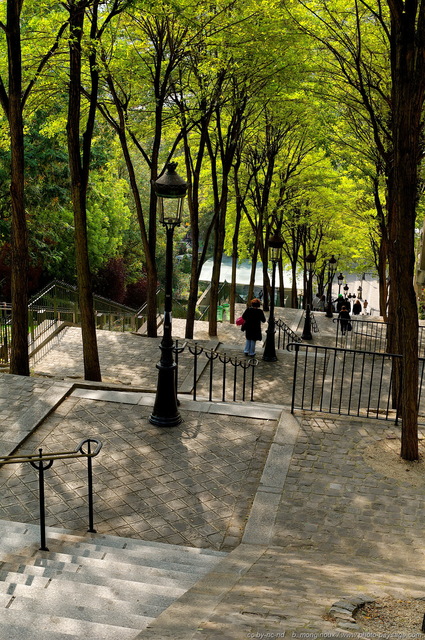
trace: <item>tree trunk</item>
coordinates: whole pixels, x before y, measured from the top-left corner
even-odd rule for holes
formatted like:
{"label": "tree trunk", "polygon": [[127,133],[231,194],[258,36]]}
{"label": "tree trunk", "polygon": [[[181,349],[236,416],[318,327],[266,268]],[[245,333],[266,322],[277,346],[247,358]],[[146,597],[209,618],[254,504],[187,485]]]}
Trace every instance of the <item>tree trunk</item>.
{"label": "tree trunk", "polygon": [[227,183],[227,176],[223,176],[222,190],[219,207],[219,214],[217,218],[217,222],[215,232],[214,261],[211,280],[209,315],[209,336],[217,336],[217,312],[220,272],[224,246],[225,234],[225,226],[228,190]]}
{"label": "tree trunk", "polygon": [[67,129],[69,160],[71,183],[71,192],[74,214],[76,262],[82,334],[84,369],[84,375],[86,380],[101,381],[101,375],[97,344],[96,328],[88,253],[86,210],[86,198],[88,178],[89,151],[92,131],[86,130],[83,161],[81,157],[80,144],[81,80],[81,43],[84,21],[85,2],[74,2],[69,3],[68,7],[70,12],[70,71],[68,117]]}
{"label": "tree trunk", "polygon": [[242,214],[242,210],[238,203],[239,202],[238,191],[236,194],[236,217],[232,245],[233,250],[232,257],[232,273],[230,293],[230,323],[234,325],[235,319],[236,288],[236,283],[238,260],[238,254],[239,232]]}
{"label": "tree trunk", "polygon": [[11,345],[10,373],[29,376],[28,337],[28,286],[27,277],[29,260],[27,231],[24,196],[24,147],[22,101],[22,78],[21,55],[20,26],[20,15],[22,3],[15,0],[8,0],[7,9],[8,56],[9,68],[9,98],[8,113],[11,147],[11,177],[12,227],[12,314],[13,327]]}
{"label": "tree trunk", "polygon": [[393,160],[393,175],[391,200],[394,214],[392,229],[394,233],[390,239],[392,246],[391,256],[396,260],[393,269],[396,284],[396,327],[402,358],[402,370],[400,411],[402,424],[401,458],[408,460],[418,460],[418,311],[413,283],[415,250],[414,245],[416,210],[418,194],[422,123],[425,86],[425,6],[423,2],[413,3],[398,3],[388,0],[391,14],[391,52]]}
{"label": "tree trunk", "polygon": [[292,274],[291,298],[291,308],[298,308],[297,283],[297,279],[296,281],[297,275],[296,270],[297,266],[297,262],[295,261],[296,262],[291,262]]}

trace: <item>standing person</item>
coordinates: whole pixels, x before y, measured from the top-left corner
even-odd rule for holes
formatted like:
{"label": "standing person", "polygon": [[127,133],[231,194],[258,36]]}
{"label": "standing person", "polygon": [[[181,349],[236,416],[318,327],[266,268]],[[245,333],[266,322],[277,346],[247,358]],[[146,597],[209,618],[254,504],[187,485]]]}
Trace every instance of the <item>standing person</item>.
{"label": "standing person", "polygon": [[341,311],[342,307],[343,305],[344,307],[344,299],[342,294],[339,294],[337,299],[336,306],[336,311],[339,312]]}
{"label": "standing person", "polygon": [[254,298],[250,303],[250,307],[246,309],[242,315],[242,317],[245,321],[244,328],[246,335],[246,342],[244,350],[245,355],[249,355],[251,357],[255,356],[255,341],[262,340],[261,323],[265,323],[266,319],[263,310],[260,309],[261,303],[258,298]]}
{"label": "standing person", "polygon": [[[318,308],[319,311],[325,311],[326,303],[326,296],[323,294],[320,298]],[[331,300],[331,304],[332,306],[332,302]]]}
{"label": "standing person", "polygon": [[364,300],[363,305],[363,311],[366,316],[368,313],[367,309],[368,305],[368,301],[366,300]]}
{"label": "standing person", "polygon": [[354,315],[358,315],[361,313],[362,307],[361,301],[357,299],[354,303],[353,305],[353,309],[352,310]]}
{"label": "standing person", "polygon": [[351,320],[349,311],[347,310],[345,306],[343,306],[340,311],[338,316],[338,320],[340,324],[341,330],[343,337],[346,333],[348,325],[350,321]]}

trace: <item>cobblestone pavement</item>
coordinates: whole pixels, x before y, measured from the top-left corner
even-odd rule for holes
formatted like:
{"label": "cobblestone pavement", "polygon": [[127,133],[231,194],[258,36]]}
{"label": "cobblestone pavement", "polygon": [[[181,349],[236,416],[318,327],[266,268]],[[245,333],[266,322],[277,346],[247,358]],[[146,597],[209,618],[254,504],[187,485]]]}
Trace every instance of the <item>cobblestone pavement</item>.
{"label": "cobblestone pavement", "polygon": [[[264,363],[254,389],[265,403],[279,401],[281,419],[266,418],[267,405],[250,404],[255,417],[234,413],[222,404],[213,415],[202,402],[197,410],[182,401],[183,426],[162,432],[148,423],[149,407],[70,396],[43,423],[25,444],[25,451],[39,446],[72,448],[88,431],[104,440],[104,451],[93,463],[99,472],[96,500],[98,528],[109,527],[108,532],[233,550],[224,561],[142,632],[139,639],[170,640],[241,640],[247,638],[309,637],[368,638],[346,614],[339,613],[333,621],[327,615],[332,605],[345,597],[382,596],[425,598],[425,557],[423,541],[425,526],[424,482],[415,486],[407,480],[395,480],[373,468],[366,451],[398,429],[391,422],[300,412],[294,417],[285,411],[287,378],[285,356],[279,352],[279,363]],[[54,472],[49,483],[49,522],[86,529],[82,470],[73,462],[62,480]],[[21,520],[35,508],[36,480],[28,471],[1,470],[0,508],[4,518]],[[104,351],[108,376],[116,382],[152,388],[157,380],[152,368],[159,355],[153,355],[146,373],[133,373],[132,368],[146,365],[149,349],[123,355],[121,343],[116,339],[116,350]],[[37,365],[45,374],[72,379],[74,363],[61,370],[61,356],[50,354],[52,369],[46,358]],[[218,340],[228,353],[238,353],[241,335],[226,327],[226,336]],[[41,388],[46,393],[56,381],[34,378],[34,392],[23,396],[28,407]],[[408,628],[404,637],[425,637],[419,630]],[[15,403],[13,383],[4,392]],[[65,490],[66,506],[58,495]],[[141,344],[151,339],[135,337]],[[19,399],[13,406],[19,410]]]}
{"label": "cobblestone pavement", "polygon": [[[425,598],[425,552],[423,546],[425,515],[424,487],[414,487],[408,482],[397,482],[375,471],[368,463],[367,449],[395,427],[381,421],[346,420],[324,415],[306,414],[297,418],[299,429],[292,446],[283,438],[279,459],[281,466],[287,466],[270,536],[260,534],[250,545],[246,533],[242,543],[216,573],[211,575],[138,637],[145,638],[184,640],[240,640],[246,638],[313,638],[332,637],[371,638],[342,610],[333,621],[327,614],[333,604],[345,598],[391,596],[398,598]],[[406,638],[423,637],[418,627],[406,629]],[[192,615],[195,621],[189,626],[186,622]]]}
{"label": "cobblestone pavement", "polygon": [[[78,443],[87,437],[99,438],[103,444],[101,455],[93,461],[95,473],[95,520],[97,530],[102,533],[191,546],[228,550],[239,544],[276,426],[276,421],[225,415],[203,415],[198,411],[183,411],[183,425],[172,429],[159,429],[148,422],[152,407],[97,401],[71,396],[50,416],[16,453],[35,453],[41,446],[45,452],[73,451]],[[46,475],[46,524],[83,531],[87,530],[87,470],[83,460],[56,461]],[[0,469],[1,504],[0,518],[36,524],[39,518],[37,473],[29,464]]]}

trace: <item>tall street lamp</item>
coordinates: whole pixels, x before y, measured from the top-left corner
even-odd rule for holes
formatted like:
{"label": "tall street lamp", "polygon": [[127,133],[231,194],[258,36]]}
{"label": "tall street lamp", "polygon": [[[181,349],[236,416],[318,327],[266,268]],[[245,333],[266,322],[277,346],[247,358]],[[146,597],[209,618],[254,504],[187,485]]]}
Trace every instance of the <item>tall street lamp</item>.
{"label": "tall street lamp", "polygon": [[344,279],[344,276],[341,271],[337,278],[338,280],[338,295],[340,295],[342,283]]}
{"label": "tall street lamp", "polygon": [[303,329],[302,338],[304,340],[312,340],[311,325],[311,311],[312,289],[312,280],[313,266],[315,262],[316,258],[311,250],[305,259],[307,265],[308,279],[307,283],[306,308],[305,320]]}
{"label": "tall street lamp", "polygon": [[333,254],[328,262],[328,279],[327,302],[327,310],[325,315],[329,318],[333,318],[332,305],[332,285],[334,276],[336,271],[336,267],[337,261]]}
{"label": "tall street lamp", "polygon": [[180,225],[184,199],[188,185],[175,171],[177,163],[169,163],[166,168],[166,173],[153,183],[154,190],[157,196],[157,208],[159,215],[159,220],[166,230],[166,251],[165,292],[163,334],[160,346],[161,352],[160,362],[157,364],[158,374],[157,391],[153,411],[149,419],[150,423],[162,427],[171,427],[179,425],[182,421],[178,408],[176,382],[176,364],[173,357],[174,342],[172,338],[172,282],[173,260],[173,236],[175,227]]}
{"label": "tall street lamp", "polygon": [[276,265],[280,260],[284,241],[278,233],[276,233],[268,239],[268,244],[270,251],[270,258],[272,262],[272,275],[271,294],[270,309],[268,321],[268,326],[266,334],[266,340],[263,355],[263,360],[271,362],[277,361],[275,345],[275,321],[274,317],[275,295],[275,279]]}

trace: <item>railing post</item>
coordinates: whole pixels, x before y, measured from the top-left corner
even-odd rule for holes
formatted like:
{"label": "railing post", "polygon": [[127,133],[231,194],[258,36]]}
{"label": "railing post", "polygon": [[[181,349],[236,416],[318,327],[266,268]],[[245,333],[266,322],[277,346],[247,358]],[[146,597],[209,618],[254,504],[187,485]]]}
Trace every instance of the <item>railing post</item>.
{"label": "railing post", "polygon": [[258,363],[258,361],[256,360],[254,361],[250,360],[250,365],[252,369],[251,382],[251,391],[250,398],[252,402],[254,399],[254,384],[255,368]]}
{"label": "railing post", "polygon": [[295,360],[294,367],[293,386],[292,390],[291,409],[291,414],[294,414],[295,396],[297,377],[298,357],[300,345],[299,343],[294,343],[295,349]]}
{"label": "railing post", "polygon": [[40,550],[49,551],[48,547],[46,545],[46,535],[45,531],[46,527],[45,522],[45,504],[44,481],[44,471],[50,468],[53,464],[53,460],[48,461],[47,465],[43,467],[42,454],[42,450],[40,447],[39,452],[39,456],[40,458],[39,462],[31,461],[31,465],[38,470],[39,474],[39,497],[40,519],[40,531],[41,543]]}
{"label": "railing post", "polygon": [[89,438],[87,441],[87,450],[88,456],[87,460],[88,472],[88,495],[89,517],[89,525],[88,532],[96,533],[96,529],[94,528],[93,505],[93,485],[92,468],[91,447],[91,441]]}

